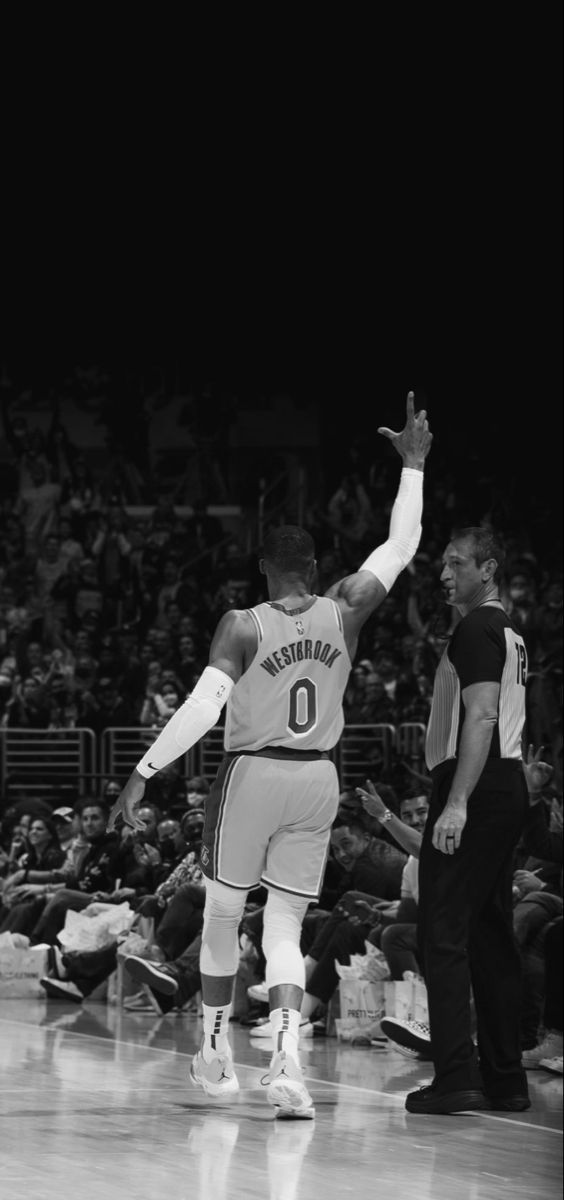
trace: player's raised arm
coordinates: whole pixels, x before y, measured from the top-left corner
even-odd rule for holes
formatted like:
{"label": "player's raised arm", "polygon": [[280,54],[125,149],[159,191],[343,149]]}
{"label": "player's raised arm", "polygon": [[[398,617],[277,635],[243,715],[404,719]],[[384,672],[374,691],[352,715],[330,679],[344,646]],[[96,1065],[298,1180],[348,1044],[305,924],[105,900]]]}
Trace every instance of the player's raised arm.
{"label": "player's raised arm", "polygon": [[246,613],[232,610],[224,614],[217,627],[210,650],[209,662],[191,693],[162,729],[149,749],[134,769],[110,813],[108,828],[113,828],[118,815],[122,814],[125,821],[135,829],[145,827],[136,817],[144,793],[146,780],[184,754],[215,726],[232,689],[244,671],[253,635]]}
{"label": "player's raised arm", "polygon": [[386,427],[379,427],[378,432],[389,439],[402,459],[403,465],[398,491],[391,513],[388,540],[371,553],[356,573],[345,578],[333,585],[326,594],[338,601],[345,617],[349,614],[355,627],[359,627],[384,599],[401,572],[413,558],[420,541],[423,494],[423,476],[425,461],[429,452],[433,436],[429,429],[426,410],[414,413],[414,392],[408,392],[406,407],[406,422],[402,431],[396,432]]}

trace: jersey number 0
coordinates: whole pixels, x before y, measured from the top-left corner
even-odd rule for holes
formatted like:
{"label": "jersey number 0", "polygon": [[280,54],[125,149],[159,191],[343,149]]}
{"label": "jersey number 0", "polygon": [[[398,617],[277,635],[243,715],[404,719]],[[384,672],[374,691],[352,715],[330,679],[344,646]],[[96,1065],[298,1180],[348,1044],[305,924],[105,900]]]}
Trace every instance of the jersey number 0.
{"label": "jersey number 0", "polygon": [[306,734],[314,727],[317,721],[317,688],[315,683],[307,676],[296,681],[289,690],[289,702],[288,729],[296,737]]}

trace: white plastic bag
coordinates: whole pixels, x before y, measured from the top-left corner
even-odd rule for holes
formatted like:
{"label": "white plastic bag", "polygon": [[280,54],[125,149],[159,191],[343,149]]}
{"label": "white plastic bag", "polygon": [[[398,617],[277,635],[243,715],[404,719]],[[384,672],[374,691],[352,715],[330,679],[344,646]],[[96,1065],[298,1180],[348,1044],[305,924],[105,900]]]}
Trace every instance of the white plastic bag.
{"label": "white plastic bag", "polygon": [[342,979],[339,985],[340,1003],[340,1016],[335,1021],[336,1032],[339,1040],[368,1045],[374,1039],[382,1038],[380,1021],[385,1011],[385,985],[383,981],[373,982],[363,979]]}
{"label": "white plastic bag", "polygon": [[390,979],[391,975],[388,963],[382,951],[371,943],[365,940],[366,955],[351,954],[349,964],[342,964],[334,960],[336,972],[341,979],[348,979],[367,980],[375,983],[386,979]]}
{"label": "white plastic bag", "polygon": [[84,952],[103,949],[109,946],[117,940],[119,934],[130,929],[136,915],[127,902],[117,905],[113,905],[96,902],[81,912],[67,911],[64,928],[58,933],[58,940],[63,950]]}

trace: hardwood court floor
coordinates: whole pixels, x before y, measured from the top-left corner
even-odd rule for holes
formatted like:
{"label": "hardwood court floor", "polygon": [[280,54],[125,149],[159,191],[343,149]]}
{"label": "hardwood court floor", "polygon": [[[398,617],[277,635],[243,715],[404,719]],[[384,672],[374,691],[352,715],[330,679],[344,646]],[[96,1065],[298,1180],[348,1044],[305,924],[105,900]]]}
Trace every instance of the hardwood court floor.
{"label": "hardwood court floor", "polygon": [[341,1044],[334,1038],[305,1041],[302,1060],[316,1106],[315,1122],[276,1122],[259,1085],[270,1058],[270,1042],[251,1042],[248,1029],[232,1024],[232,1039],[242,1093],[230,1107],[208,1099],[187,1080],[190,1057],[199,1043],[202,1022],[196,1017],[134,1015],[93,1001],[79,1008],[56,1001],[5,1001],[0,1001],[0,1194],[3,1200],[231,1200],[455,1200],[552,1200],[562,1195],[562,1077],[543,1072],[529,1072],[533,1106],[529,1113],[509,1115],[485,1113],[423,1118],[405,1113],[404,1094],[430,1076],[430,1064],[408,1061],[396,1051]]}

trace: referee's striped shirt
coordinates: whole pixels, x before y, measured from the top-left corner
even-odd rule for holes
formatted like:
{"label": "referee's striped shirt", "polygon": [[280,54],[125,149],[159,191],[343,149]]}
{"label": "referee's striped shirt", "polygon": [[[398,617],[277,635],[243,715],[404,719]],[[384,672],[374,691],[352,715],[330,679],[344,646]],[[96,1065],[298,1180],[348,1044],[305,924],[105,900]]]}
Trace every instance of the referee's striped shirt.
{"label": "referee's striped shirt", "polygon": [[497,719],[487,760],[522,759],[522,736],[525,720],[525,688],[527,673],[527,654],[523,638],[502,608],[486,604],[473,610],[460,620],[442,656],[435,677],[431,709],[427,727],[425,753],[427,769],[431,770],[446,761],[457,757],[464,714],[462,692],[466,687],[479,682],[498,682],[500,686]]}

